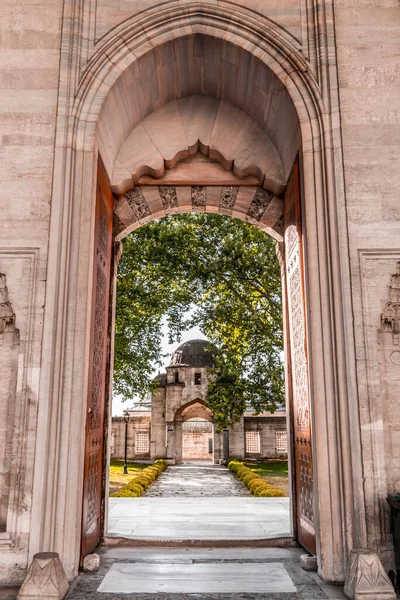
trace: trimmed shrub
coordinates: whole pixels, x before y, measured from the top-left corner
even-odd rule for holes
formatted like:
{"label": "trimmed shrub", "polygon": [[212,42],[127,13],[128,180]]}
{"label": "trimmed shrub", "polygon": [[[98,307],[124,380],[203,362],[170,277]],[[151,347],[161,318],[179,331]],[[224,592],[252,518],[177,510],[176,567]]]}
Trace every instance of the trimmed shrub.
{"label": "trimmed shrub", "polygon": [[241,479],[244,484],[248,487],[250,487],[250,485],[252,482],[256,482],[260,480],[261,479],[258,475],[251,473],[252,474],[247,474]]}
{"label": "trimmed shrub", "polygon": [[136,483],[137,483],[143,487],[145,491],[149,487],[152,482],[147,478],[140,476],[139,475],[136,479]]}
{"label": "trimmed shrub", "polygon": [[236,460],[233,460],[228,463],[228,469],[233,472],[236,473],[238,468],[242,463]]}
{"label": "trimmed shrub", "polygon": [[284,497],[285,495],[283,491],[271,486],[272,487],[268,490],[262,490],[259,495],[259,497]]}
{"label": "trimmed shrub", "polygon": [[251,470],[249,469],[243,465],[241,465],[237,468],[236,473],[239,478],[240,478],[246,474]]}
{"label": "trimmed shrub", "polygon": [[260,497],[262,492],[269,491],[272,489],[271,486],[266,483],[266,484],[255,489],[253,495],[257,497]]}
{"label": "trimmed shrub", "polygon": [[123,486],[127,488],[131,491],[135,493],[139,496],[143,494],[144,490],[144,488],[134,480],[132,480],[125,486]]}
{"label": "trimmed shrub", "polygon": [[247,487],[254,496],[259,497],[284,497],[285,495],[283,491],[270,484],[260,475],[253,472],[253,470],[247,467],[242,462],[235,460],[233,460],[228,463],[229,470],[235,474],[238,479]]}
{"label": "trimmed shrub", "polygon": [[110,495],[112,497],[140,497],[148,488],[155,479],[161,475],[163,471],[167,468],[168,462],[164,460],[159,460],[140,471],[140,473],[117,491]]}
{"label": "trimmed shrub", "polygon": [[259,479],[257,479],[250,482],[248,486],[251,491],[254,492],[256,489],[264,487],[267,482],[261,478]]}
{"label": "trimmed shrub", "polygon": [[134,497],[138,497],[142,494],[133,491],[129,489],[128,488],[127,486],[124,486],[109,496],[114,497],[127,497],[131,498]]}

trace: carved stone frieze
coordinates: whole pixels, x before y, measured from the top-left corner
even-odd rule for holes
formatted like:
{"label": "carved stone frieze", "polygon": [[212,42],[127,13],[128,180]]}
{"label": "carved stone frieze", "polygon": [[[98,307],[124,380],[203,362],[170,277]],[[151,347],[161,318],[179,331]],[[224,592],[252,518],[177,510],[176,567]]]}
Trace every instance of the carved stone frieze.
{"label": "carved stone frieze", "polygon": [[140,220],[150,215],[150,210],[145,199],[141,188],[138,187],[125,193],[125,197],[129,205],[132,209],[137,219]]}
{"label": "carved stone frieze", "polygon": [[18,332],[15,325],[15,321],[16,317],[9,300],[8,289],[6,283],[6,275],[0,272],[0,333],[7,332]]}
{"label": "carved stone frieze", "polygon": [[158,186],[159,192],[165,209],[167,210],[178,207],[178,202],[176,190],[175,186]]}
{"label": "carved stone frieze", "polygon": [[248,210],[247,215],[252,218],[259,221],[267,208],[273,197],[272,193],[265,191],[260,188],[256,190],[253,198]]}
{"label": "carved stone frieze", "polygon": [[204,186],[192,186],[191,191],[192,203],[193,207],[205,207],[206,205],[206,189],[208,189]]}
{"label": "carved stone frieze", "polygon": [[[220,196],[215,196],[215,187],[198,185],[186,187],[191,200],[193,210],[206,210],[209,205],[211,210],[215,210],[215,200],[219,205],[220,214],[231,215],[234,210],[246,217],[246,215],[257,221],[271,209],[271,200],[274,199],[276,205],[277,196],[258,188],[251,198],[252,189],[248,187],[244,189],[251,190],[249,197],[251,201],[248,210],[242,199],[238,202],[241,190],[241,186],[228,185],[220,187]],[[114,205],[113,234],[118,238],[124,237],[124,231],[130,229],[132,224],[151,215],[155,205],[145,199],[150,187],[138,186],[116,199]],[[160,197],[165,213],[171,212],[178,213],[180,205],[178,199],[179,193],[175,185],[154,186],[155,194]],[[281,236],[283,236],[283,214],[275,205],[267,220],[268,226]]]}
{"label": "carved stone frieze", "polygon": [[221,191],[220,208],[222,213],[232,210],[235,204],[239,188],[238,186],[224,186]]}

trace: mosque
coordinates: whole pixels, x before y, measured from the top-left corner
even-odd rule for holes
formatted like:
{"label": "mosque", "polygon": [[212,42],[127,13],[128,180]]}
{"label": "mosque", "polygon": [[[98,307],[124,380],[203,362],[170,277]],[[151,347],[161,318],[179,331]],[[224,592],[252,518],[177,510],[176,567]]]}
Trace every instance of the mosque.
{"label": "mosque", "polygon": [[[172,464],[196,460],[205,460],[218,464],[227,458],[226,454],[237,459],[256,460],[287,458],[286,409],[280,406],[273,414],[265,412],[257,415],[249,407],[238,423],[228,430],[219,433],[213,423],[213,415],[207,404],[207,392],[208,382],[207,369],[215,365],[213,347],[207,340],[195,339],[183,343],[174,352],[166,372],[157,376],[157,388],[152,392],[149,401],[128,410],[126,417],[113,417],[111,437],[111,457],[120,458],[124,457],[125,437],[125,419],[128,418],[127,439],[127,456],[129,460],[154,460],[165,457]],[[224,435],[227,440],[224,446]]]}

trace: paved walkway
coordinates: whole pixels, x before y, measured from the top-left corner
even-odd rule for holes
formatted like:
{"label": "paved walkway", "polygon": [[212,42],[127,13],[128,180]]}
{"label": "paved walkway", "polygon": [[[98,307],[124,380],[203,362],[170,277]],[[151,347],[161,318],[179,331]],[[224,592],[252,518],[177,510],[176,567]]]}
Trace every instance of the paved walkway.
{"label": "paved walkway", "polygon": [[142,498],[109,498],[108,536],[132,539],[163,542],[168,541],[240,541],[259,540],[291,537],[291,529],[289,507],[289,498],[255,498],[249,492],[225,467],[208,464],[185,464],[178,466],[170,466]]}
{"label": "paved walkway", "polygon": [[215,497],[250,496],[248,489],[239,481],[238,481],[226,467],[209,463],[196,463],[192,462],[176,466],[169,466],[167,470],[160,476],[147,492],[145,497],[161,497],[165,498],[178,497],[192,498],[203,497]]}
{"label": "paved walkway", "polygon": [[292,538],[289,511],[289,498],[222,497],[206,498],[158,498],[145,496],[141,498],[110,498],[109,505],[108,536],[140,540],[161,541],[189,541],[260,540],[278,538]]}
{"label": "paved walkway", "polygon": [[332,600],[345,599],[340,587],[324,585],[315,574],[303,571],[299,565],[299,557],[303,550],[282,548],[239,549],[159,549],[105,548],[100,550],[101,558],[101,566],[98,573],[81,575],[72,586],[68,596],[69,600],[125,600],[186,600],[193,598],[208,600]]}

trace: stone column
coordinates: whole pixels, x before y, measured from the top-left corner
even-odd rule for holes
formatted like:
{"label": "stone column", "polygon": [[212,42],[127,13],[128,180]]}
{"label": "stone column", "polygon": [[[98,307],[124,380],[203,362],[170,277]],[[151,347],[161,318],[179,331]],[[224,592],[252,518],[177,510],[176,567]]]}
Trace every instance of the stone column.
{"label": "stone column", "polygon": [[174,421],[174,457],[177,464],[181,463],[183,458],[183,451],[182,446],[183,442],[182,425],[182,421]]}
{"label": "stone column", "polygon": [[229,455],[229,429],[225,428],[224,430],[223,428],[223,449],[222,456],[224,464],[228,463]]}
{"label": "stone column", "polygon": [[167,421],[166,424],[166,459],[173,460],[174,458],[174,422],[172,421]]}

